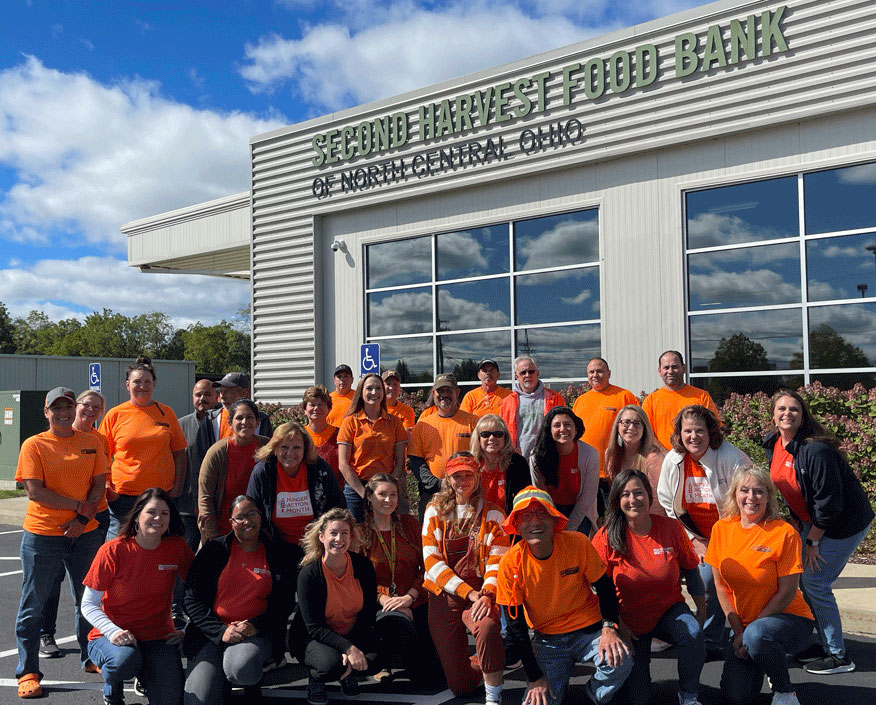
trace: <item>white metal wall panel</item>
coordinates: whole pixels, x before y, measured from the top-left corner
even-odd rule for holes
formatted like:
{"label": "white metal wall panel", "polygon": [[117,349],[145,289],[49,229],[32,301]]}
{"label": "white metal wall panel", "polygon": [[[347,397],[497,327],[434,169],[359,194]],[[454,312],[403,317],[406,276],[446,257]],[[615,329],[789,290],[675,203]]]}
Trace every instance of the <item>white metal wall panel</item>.
{"label": "white metal wall panel", "polygon": [[[859,142],[871,139],[860,109],[871,104],[876,82],[876,4],[869,0],[788,0],[783,25],[790,51],[680,79],[671,76],[672,38],[683,32],[703,33],[708,26],[779,8],[784,3],[757,1],[716,3],[502,67],[252,138],[253,359],[255,394],[260,400],[295,401],[311,381],[330,382],[321,369],[338,360],[354,363],[362,333],[361,274],[327,252],[324,263],[313,259],[336,233],[399,235],[479,222],[562,209],[594,198],[601,199],[604,351],[628,371],[630,380],[616,380],[638,390],[654,387],[653,357],[664,347],[682,346],[684,333],[683,264],[681,253],[681,183],[766,170],[841,153],[860,159]],[[434,142],[411,141],[408,146],[346,165],[313,168],[310,141],[314,134],[400,111],[415,112],[416,107],[549,69],[554,77],[548,84],[549,103],[557,104],[559,70],[565,65],[651,42],[660,49],[662,78],[652,87],[580,102]],[[310,192],[313,178],[390,158],[409,157],[428,149],[504,135],[509,153],[516,151],[516,135],[525,128],[537,129],[574,116],[587,128],[583,143],[434,175],[426,179],[414,178],[318,200]],[[837,113],[848,113],[854,131],[832,140],[822,115],[841,120]],[[636,282],[629,294],[648,297],[632,304],[615,287],[630,278]],[[324,217],[322,242],[314,243],[313,226]],[[315,312],[324,300],[326,307],[317,319]],[[820,124],[812,132],[808,120]],[[641,259],[632,264],[630,251]]]}

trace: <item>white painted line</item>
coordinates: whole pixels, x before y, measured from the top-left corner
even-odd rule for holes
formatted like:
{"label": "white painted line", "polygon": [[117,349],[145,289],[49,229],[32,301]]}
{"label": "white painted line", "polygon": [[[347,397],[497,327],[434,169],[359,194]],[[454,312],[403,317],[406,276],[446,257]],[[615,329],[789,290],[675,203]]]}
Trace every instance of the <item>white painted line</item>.
{"label": "white painted line", "polygon": [[[364,692],[354,698],[358,701],[409,703],[419,705],[439,705],[454,698],[453,693],[448,689],[424,699],[422,694]],[[283,698],[292,697],[306,699],[306,688],[268,687],[264,686],[262,690],[263,697],[276,698]],[[330,688],[328,692],[330,700],[338,699],[343,700],[353,699],[345,696],[340,692]]]}
{"label": "white painted line", "polygon": [[0,556],[0,560],[15,560],[20,561],[20,556],[12,556],[8,557],[4,556]]}
{"label": "white painted line", "polygon": [[19,533],[23,533],[23,529],[19,529],[17,530],[13,530],[0,532],[0,536],[5,535]]}
{"label": "white painted line", "polygon": [[[42,686],[48,687],[57,686],[61,686],[67,690],[102,690],[103,686],[103,682],[85,682],[67,681],[49,680],[45,679],[40,682]],[[11,687],[17,687],[17,679],[0,678],[0,687],[4,686]],[[133,689],[125,689],[133,693]]]}
{"label": "white painted line", "polygon": [[[64,644],[66,643],[75,642],[78,638],[74,635],[63,637],[55,639],[57,644]],[[17,648],[0,652],[0,658],[3,658],[16,655],[18,654]]]}
{"label": "white painted line", "polygon": [[18,571],[13,571],[2,573],[0,573],[0,577],[4,577],[14,575],[22,574],[24,570],[16,570]]}

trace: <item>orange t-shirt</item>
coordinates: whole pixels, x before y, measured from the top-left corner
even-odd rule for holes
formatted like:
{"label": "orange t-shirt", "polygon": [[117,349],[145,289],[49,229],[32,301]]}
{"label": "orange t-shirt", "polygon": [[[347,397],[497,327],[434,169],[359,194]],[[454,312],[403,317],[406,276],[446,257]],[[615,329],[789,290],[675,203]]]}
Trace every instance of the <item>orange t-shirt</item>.
{"label": "orange t-shirt", "polygon": [[674,420],[679,411],[686,406],[696,404],[702,405],[714,412],[720,420],[720,415],[709,393],[704,390],[686,384],[681,390],[674,391],[663,387],[649,394],[642,403],[642,407],[649,419],[658,442],[668,449],[672,448],[670,440],[674,427]]}
{"label": "orange t-shirt", "polygon": [[547,485],[546,488],[555,504],[567,506],[575,504],[581,487],[581,479],[578,464],[578,446],[576,442],[570,455],[559,456],[559,463],[557,472],[558,486]]}
{"label": "orange t-shirt", "polygon": [[479,482],[485,500],[501,508],[506,506],[505,500],[506,494],[506,473],[498,469],[487,469],[482,463],[480,469]]}
{"label": "orange t-shirt", "polygon": [[497,603],[507,606],[523,606],[526,620],[530,627],[545,634],[563,634],[592,625],[602,619],[597,597],[590,586],[605,574],[605,566],[588,538],[583,533],[564,531],[555,533],[553,552],[549,558],[542,560],[535,558],[524,541],[517,542],[500,560],[497,581]]}
{"label": "orange t-shirt", "polygon": [[398,400],[395,405],[391,407],[387,406],[387,411],[392,415],[398,417],[401,421],[406,431],[410,431],[414,427],[416,417],[413,408],[406,404]]}
{"label": "orange t-shirt", "polygon": [[355,578],[351,559],[347,554],[347,565],[343,576],[339,577],[321,561],[323,572],[326,580],[327,590],[325,614],[328,626],[340,635],[346,635],[352,630],[359,612],[363,609],[364,597],[360,583]]}
{"label": "orange t-shirt", "polygon": [[484,391],[482,387],[478,387],[469,391],[463,398],[459,407],[464,411],[473,414],[479,418],[489,414],[499,415],[499,411],[502,401],[513,392],[508,388],[498,387],[489,394]]}
{"label": "orange t-shirt", "polygon": [[213,611],[222,622],[227,625],[233,622],[250,620],[264,613],[267,608],[269,595],[272,588],[272,576],[267,562],[264,544],[259,543],[255,551],[249,553],[242,550],[236,540],[232,541],[231,550],[228,562],[220,574],[213,606]]}
{"label": "orange t-shirt", "polygon": [[425,459],[433,475],[442,479],[445,474],[444,468],[449,457],[456,453],[469,450],[471,433],[479,418],[473,415],[459,409],[453,417],[442,417],[437,412],[426,416],[422,415],[412,431],[409,451],[410,455],[420,457]]}
{"label": "orange t-shirt", "polygon": [[[110,465],[111,457],[109,449],[109,444],[106,438],[95,429],[92,428],[83,432],[90,433],[97,437],[103,446],[106,459],[106,465],[105,474],[108,476],[106,480],[109,480],[110,472]],[[98,513],[108,509],[105,494],[101,498],[97,510]]]}
{"label": "orange t-shirt", "polygon": [[[81,502],[85,500],[92,486],[93,478],[107,473],[107,462],[103,443],[97,435],[74,430],[71,437],[63,438],[46,431],[25,439],[20,450],[15,477],[16,481],[29,480],[41,481],[44,487],[61,495]],[[64,531],[60,526],[77,516],[74,510],[51,508],[29,499],[22,528],[32,533],[47,536],[64,536]],[[97,521],[93,518],[84,528],[85,533],[98,527]]]}
{"label": "orange t-shirt", "polygon": [[[714,527],[705,555],[705,562],[717,569],[729,589],[737,612],[744,626],[756,619],[764,607],[778,591],[778,578],[803,573],[800,535],[783,519],[776,519],[766,522],[763,526],[756,524],[746,529],[742,525],[738,516],[722,518]],[[814,619],[798,587],[790,604],[784,609],[784,613]]]}
{"label": "orange t-shirt", "polygon": [[156,402],[144,407],[138,407],[127,401],[109,410],[100,425],[99,432],[107,438],[113,458],[111,469],[112,483],[116,491],[122,494],[136,496],[148,488],[159,487],[165,490],[171,490],[175,480],[175,467],[172,452],[187,449],[187,442],[174,412],[167,406]]}
{"label": "orange t-shirt", "polygon": [[807,523],[812,524],[811,516],[807,510],[800,486],[797,480],[794,464],[794,458],[784,447],[781,440],[781,436],[777,436],[770,466],[770,476],[776,486],[795,515],[801,520]]}
{"label": "orange t-shirt", "polygon": [[306,428],[313,442],[318,455],[329,464],[332,469],[340,488],[343,489],[345,485],[345,481],[339,469],[339,462],[337,436],[339,429],[336,427],[328,424],[322,432],[316,433],[309,424]]}
{"label": "orange t-shirt", "polygon": [[684,458],[684,470],[682,500],[682,508],[687,512],[702,536],[709,538],[714,524],[720,517],[710,484],[705,471],[699,463],[686,454]]}
{"label": "orange t-shirt", "polygon": [[332,401],[332,406],[327,415],[326,420],[328,424],[339,427],[355,394],[355,390],[351,389],[343,396],[336,391],[329,394]]}
{"label": "orange t-shirt", "polygon": [[[121,628],[131,631],[138,640],[155,640],[163,638],[174,630],[171,614],[172,593],[177,577],[185,581],[194,554],[183,538],[165,536],[157,548],[150,550],[139,546],[134,538],[120,537],[109,541],[100,547],[83,582],[87,587],[104,593],[102,600],[102,609],[112,622]],[[95,627],[88,634],[88,640],[98,639],[101,634]]]}
{"label": "orange t-shirt", "polygon": [[600,462],[600,478],[607,479],[604,456],[610,441],[611,431],[617,413],[625,406],[638,403],[637,398],[628,390],[609,384],[604,390],[600,391],[593,389],[579,396],[574,402],[573,411],[584,423],[585,430],[580,439],[593,447],[598,451]]}
{"label": "orange t-shirt", "polygon": [[221,440],[227,437],[233,436],[231,427],[228,422],[228,410],[223,406],[220,412],[218,423],[218,436],[217,440]]}
{"label": "orange t-shirt", "polygon": [[599,530],[593,540],[594,547],[606,565],[606,571],[614,583],[618,596],[621,616],[625,624],[637,635],[643,635],[653,630],[665,612],[675,604],[684,601],[681,590],[680,569],[690,570],[699,566],[699,559],[681,523],[675,519],[652,514],[652,528],[646,536],[635,535],[628,527],[626,531],[627,555],[622,555],[610,548],[604,526]]}
{"label": "orange t-shirt", "polygon": [[363,410],[357,414],[344,417],[338,436],[338,445],[352,445],[349,462],[359,479],[364,483],[377,473],[392,473],[395,466],[395,448],[398,444],[407,442],[407,434],[399,418],[385,413],[372,423]]}
{"label": "orange t-shirt", "polygon": [[289,543],[297,544],[303,536],[307,525],[312,521],[314,515],[308,487],[306,464],[302,463],[296,476],[292,478],[278,465],[276,470],[277,476],[277,492],[272,522],[284,540]]}

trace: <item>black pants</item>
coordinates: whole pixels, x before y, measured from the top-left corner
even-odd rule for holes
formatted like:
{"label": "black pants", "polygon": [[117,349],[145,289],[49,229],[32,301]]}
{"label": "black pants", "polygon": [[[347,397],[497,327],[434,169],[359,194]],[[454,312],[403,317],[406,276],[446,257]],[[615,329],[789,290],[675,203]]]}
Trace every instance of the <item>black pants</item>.
{"label": "black pants", "polygon": [[378,612],[375,628],[378,641],[378,661],[381,667],[388,668],[398,663],[407,671],[407,675],[412,682],[428,687],[443,681],[443,674],[428,626],[428,604],[423,604],[413,610],[413,621],[400,613],[394,612]]}

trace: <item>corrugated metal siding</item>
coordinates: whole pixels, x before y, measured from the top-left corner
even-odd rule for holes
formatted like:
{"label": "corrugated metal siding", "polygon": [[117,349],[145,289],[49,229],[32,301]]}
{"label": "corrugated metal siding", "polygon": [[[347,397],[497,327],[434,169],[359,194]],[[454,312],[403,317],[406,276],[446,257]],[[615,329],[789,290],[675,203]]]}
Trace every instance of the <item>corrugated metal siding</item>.
{"label": "corrugated metal siding", "polygon": [[[629,366],[629,386],[653,387],[653,358],[664,347],[677,347],[684,337],[683,265],[680,249],[681,200],[678,183],[701,173],[713,178],[739,168],[768,169],[764,154],[775,154],[774,165],[792,161],[809,140],[830,139],[821,125],[806,139],[793,125],[779,131],[770,128],[869,106],[876,84],[876,4],[869,0],[788,0],[783,27],[791,51],[680,79],[671,76],[672,39],[686,30],[701,34],[707,27],[779,7],[779,2],[717,3],[528,60],[254,138],[252,144],[253,359],[255,392],[260,400],[298,401],[304,388],[338,357],[351,362],[361,338],[361,291],[335,258],[327,258],[325,269],[314,259],[313,218],[326,216],[326,242],[335,232],[404,234],[428,227],[440,228],[503,213],[503,217],[602,197],[604,354]],[[523,128],[539,128],[576,116],[587,128],[582,144],[527,155],[517,153],[509,160],[384,185],[319,201],[311,194],[311,179],[350,167],[312,167],[310,139],[316,133],[452,97],[546,69],[555,74],[572,62],[631,49],[652,42],[661,51],[661,80],[650,87],[590,102],[576,101],[568,108],[559,108],[436,142],[413,140],[407,148],[349,164],[354,167],[477,139],[505,136],[508,151],[516,152],[516,136]],[[626,302],[616,294],[626,277],[652,284],[647,301]],[[326,309],[318,321],[313,311],[325,288],[351,312],[340,316]],[[632,352],[626,340],[647,330],[649,339]],[[549,102],[558,103],[557,77],[547,83]],[[852,122],[862,140],[870,138],[859,114]],[[597,163],[596,186],[586,165]],[[634,246],[641,258],[631,263],[629,253]],[[826,154],[843,145],[825,144]],[[345,333],[335,340],[336,325]],[[675,161],[674,151],[688,156]]]}

